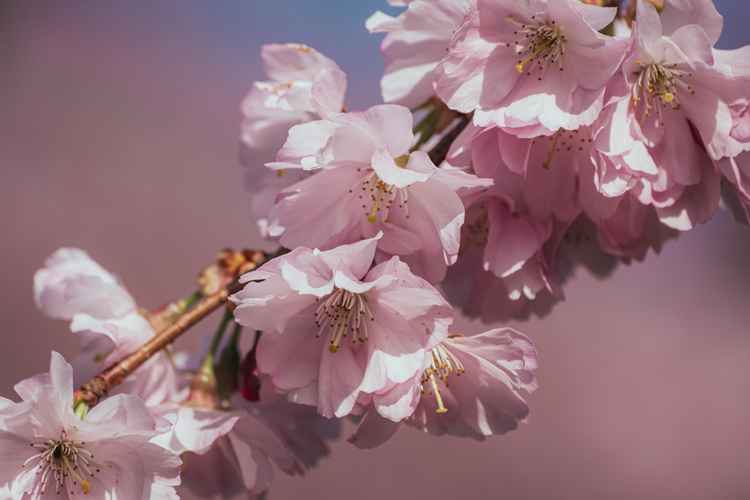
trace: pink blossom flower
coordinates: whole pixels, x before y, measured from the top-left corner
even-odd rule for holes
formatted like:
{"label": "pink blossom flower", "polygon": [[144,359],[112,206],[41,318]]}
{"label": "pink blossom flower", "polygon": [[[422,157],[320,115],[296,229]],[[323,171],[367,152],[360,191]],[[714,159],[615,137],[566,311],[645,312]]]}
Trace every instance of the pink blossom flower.
{"label": "pink blossom flower", "polygon": [[434,95],[435,69],[446,53],[455,32],[474,8],[475,0],[417,0],[409,2],[406,10],[395,18],[379,11],[372,15],[366,22],[368,31],[378,33],[383,32],[387,34],[381,46],[386,62],[385,74],[381,82],[381,86],[384,102],[395,103],[414,108],[424,103]]}
{"label": "pink blossom flower", "polygon": [[258,347],[258,369],[269,376],[275,387],[292,401],[317,406],[319,413],[327,417],[341,417],[351,413],[360,393],[374,393],[392,384],[405,382],[421,370],[426,351],[444,336],[452,320],[452,310],[436,290],[425,281],[412,274],[407,266],[396,257],[371,268],[379,236],[324,252],[301,247],[266,264],[258,270],[243,276],[244,289],[230,298],[236,304],[235,317],[240,324],[265,332]]}
{"label": "pink blossom flower", "polygon": [[291,126],[321,118],[333,113],[342,112],[347,83],[346,75],[336,63],[314,49],[305,45],[288,43],[264,45],[260,51],[268,81],[255,82],[242,104],[244,118],[242,126],[242,142],[248,147],[254,150],[275,150],[282,144],[288,130]]}
{"label": "pink blossom flower", "polygon": [[[44,313],[53,317],[71,320],[70,330],[81,338],[82,351],[75,363],[78,375],[83,378],[91,377],[108,365],[135,351],[155,334],[150,324],[138,311],[134,300],[118,280],[81,250],[73,248],[64,248],[57,251],[46,261],[45,266],[34,275],[34,287],[36,302]],[[164,353],[156,356],[127,380],[117,391],[139,395],[149,406],[168,400],[176,389],[176,373]]]}
{"label": "pink blossom flower", "polygon": [[660,16],[649,2],[639,2],[632,47],[623,65],[623,81],[615,79],[612,85],[613,100],[602,117],[608,123],[597,138],[597,147],[610,157],[615,168],[601,175],[601,192],[630,190],[642,203],[654,206],[663,223],[678,230],[687,230],[709,219],[719,205],[720,177],[711,160],[737,156],[750,146],[743,128],[743,102],[747,102],[750,83],[740,63],[735,65],[741,52],[726,53],[712,49],[721,31],[722,20],[710,1],[670,4]]}
{"label": "pink blossom flower", "polygon": [[149,441],[157,434],[156,424],[143,403],[135,396],[121,395],[106,399],[81,419],[73,411],[73,370],[60,355],[52,352],[50,373],[21,382],[16,388],[23,401],[20,405],[23,412],[5,420],[0,431],[0,483],[10,488],[14,499],[44,499],[55,495],[70,499],[79,494],[89,495],[93,498],[166,499],[178,499],[173,488],[179,484],[180,460],[176,455]]}
{"label": "pink blossom flower", "polygon": [[[505,433],[515,429],[528,415],[528,407],[520,392],[532,392],[538,387],[534,374],[537,367],[537,356],[535,348],[529,339],[512,329],[502,328],[492,330],[473,336],[451,336],[433,348],[424,371],[416,377],[406,389],[400,387],[392,390],[407,391],[415,408],[414,414],[405,423],[435,435],[452,435],[482,440],[490,436]],[[398,423],[385,419],[371,411],[367,413],[350,441],[361,448],[371,448],[387,440],[398,429]]]}
{"label": "pink blossom flower", "polygon": [[343,108],[347,84],[346,76],[336,63],[311,47],[299,44],[270,44],[262,46],[261,55],[269,81],[255,82],[242,104],[242,161],[248,168],[246,175],[248,188],[253,194],[251,210],[257,219],[258,229],[264,238],[273,240],[278,236],[269,225],[268,213],[280,191],[303,178],[302,172],[270,172],[261,166],[266,160],[266,155],[276,151],[282,145],[290,127],[341,112]]}
{"label": "pink blossom flower", "polygon": [[380,105],[361,113],[340,114],[329,119],[293,127],[272,168],[317,171],[314,175],[282,191],[270,217],[281,230],[280,243],[289,248],[305,245],[325,249],[371,237],[380,231],[384,233],[378,249],[387,255],[399,255],[411,266],[414,272],[433,283],[444,277],[446,266],[454,262],[458,251],[460,228],[464,218],[464,208],[456,191],[461,187],[456,181],[473,186],[473,176],[447,176],[433,164],[426,153],[421,151],[408,152],[414,142],[412,115],[407,108],[394,105]]}
{"label": "pink blossom flower", "polygon": [[616,9],[592,6],[573,0],[536,0],[520,2],[515,0],[478,0],[475,17],[464,24],[456,36],[448,54],[438,67],[437,93],[451,108],[466,113],[474,111],[474,122],[482,127],[491,124],[517,130],[519,134],[530,136],[553,132],[561,128],[572,130],[593,123],[602,108],[606,84],[621,64],[627,45],[627,39],[604,36],[597,32],[613,21]]}
{"label": "pink blossom flower", "polygon": [[197,407],[188,402],[164,404],[156,408],[157,414],[171,423],[169,430],[153,441],[183,456],[182,485],[177,489],[178,493],[190,492],[203,498],[246,498],[266,491],[272,483],[274,473],[272,463],[289,475],[302,474],[330,452],[325,439],[331,435],[331,427],[337,430],[338,422],[320,418],[314,408],[291,403],[266,389],[260,402],[249,402],[240,397],[232,398],[230,411]]}

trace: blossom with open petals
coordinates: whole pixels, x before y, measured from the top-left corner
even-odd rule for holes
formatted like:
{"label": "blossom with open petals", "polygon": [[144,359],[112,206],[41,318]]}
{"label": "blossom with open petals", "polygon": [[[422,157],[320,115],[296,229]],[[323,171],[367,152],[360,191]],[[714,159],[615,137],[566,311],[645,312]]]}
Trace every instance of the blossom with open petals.
{"label": "blossom with open petals", "polygon": [[[512,431],[527,417],[529,410],[521,392],[531,393],[538,387],[534,373],[537,368],[537,353],[531,341],[517,331],[507,328],[500,328],[472,336],[452,336],[442,341],[432,349],[424,371],[412,380],[410,385],[394,388],[390,391],[407,392],[414,409],[413,415],[403,422],[438,436],[445,434],[482,440],[487,437]],[[368,412],[350,441],[359,447],[371,448],[387,440],[397,429],[398,423],[383,418],[372,412]]]}
{"label": "blossom with open petals", "polygon": [[[270,217],[281,233],[280,242],[287,247],[307,246],[325,249],[371,237],[382,230],[383,236],[378,249],[385,254],[401,256],[414,272],[432,282],[439,281],[444,275],[447,266],[453,263],[458,252],[460,229],[464,219],[464,207],[456,191],[461,187],[446,178],[423,151],[409,152],[414,142],[412,114],[407,108],[395,105],[378,105],[364,112],[340,114],[329,119],[292,127],[287,141],[270,167],[283,170],[296,169],[316,173],[281,192]],[[466,174],[466,182],[471,184],[473,176]]]}
{"label": "blossom with open petals", "polygon": [[103,400],[82,419],[73,412],[73,369],[59,354],[52,352],[50,373],[21,382],[15,387],[22,400],[19,414],[5,419],[0,430],[0,484],[9,486],[15,500],[39,500],[53,497],[74,498],[82,494],[94,498],[126,498],[136,500],[170,500],[178,498],[173,488],[179,484],[180,457],[150,441],[157,433],[156,424],[143,402],[134,396],[120,395]]}
{"label": "blossom with open petals", "polygon": [[722,18],[708,1],[692,2],[692,8],[670,4],[660,15],[649,2],[639,1],[632,46],[624,62],[621,77],[614,79],[611,86],[613,99],[602,116],[608,123],[596,139],[598,148],[610,157],[616,168],[602,176],[601,191],[630,190],[642,203],[654,206],[663,223],[677,230],[688,230],[710,218],[718,206],[720,194],[720,174],[712,162],[727,157],[735,157],[750,147],[750,141],[744,130],[742,115],[750,93],[750,80],[741,65],[731,65],[743,51],[723,52],[712,49],[721,32]]}
{"label": "blossom with open petals", "polygon": [[236,304],[235,317],[240,324],[265,332],[258,347],[258,369],[269,375],[275,387],[293,401],[317,406],[322,415],[340,417],[351,413],[360,393],[375,393],[393,384],[405,382],[421,370],[426,352],[443,337],[452,321],[452,310],[436,290],[424,280],[411,273],[408,266],[395,257],[371,268],[379,236],[324,252],[300,247],[243,276],[244,289],[230,298]]}
{"label": "blossom with open petals", "polygon": [[450,107],[461,112],[474,112],[474,122],[482,126],[493,124],[515,130],[526,136],[555,131],[562,128],[571,130],[593,122],[601,111],[606,85],[619,66],[627,48],[627,39],[605,36],[598,32],[613,20],[617,9],[584,4],[576,0],[478,0],[475,15],[461,27],[437,71],[436,92]]}

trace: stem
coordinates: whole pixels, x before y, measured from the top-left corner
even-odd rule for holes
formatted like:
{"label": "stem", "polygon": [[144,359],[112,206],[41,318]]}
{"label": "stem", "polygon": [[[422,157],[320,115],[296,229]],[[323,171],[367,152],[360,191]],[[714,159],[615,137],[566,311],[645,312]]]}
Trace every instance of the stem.
{"label": "stem", "polygon": [[218,350],[227,328],[229,324],[233,319],[233,316],[231,311],[227,309],[224,314],[220,323],[213,337],[209,351],[209,355],[216,357]]}
{"label": "stem", "polygon": [[229,344],[232,345],[238,345],[239,340],[243,327],[239,323],[235,323],[235,324]]}
{"label": "stem", "polygon": [[[89,409],[96,405],[100,399],[150,359],[180,337],[186,331],[226,303],[230,295],[241,288],[237,280],[240,275],[255,269],[270,259],[289,251],[282,248],[273,255],[269,255],[261,251],[249,250],[238,252],[227,250],[220,252],[217,264],[207,267],[222,284],[216,291],[194,294],[182,301],[184,313],[158,331],[156,335],[144,344],[135,352],[109,367],[80,387],[74,396],[74,405],[85,404]],[[227,265],[230,257],[232,266]]]}
{"label": "stem", "polygon": [[429,153],[429,156],[435,165],[439,166],[446,158],[450,150],[451,146],[456,139],[471,121],[471,115],[462,115],[459,122],[438,142]]}
{"label": "stem", "polygon": [[221,290],[200,300],[193,308],[180,317],[171,325],[153,337],[139,349],[122,360],[112,365],[81,387],[76,394],[76,401],[85,403],[90,408],[96,405],[99,400],[157,353],[173,342],[194,325],[226,303],[229,295],[234,291],[232,285]]}

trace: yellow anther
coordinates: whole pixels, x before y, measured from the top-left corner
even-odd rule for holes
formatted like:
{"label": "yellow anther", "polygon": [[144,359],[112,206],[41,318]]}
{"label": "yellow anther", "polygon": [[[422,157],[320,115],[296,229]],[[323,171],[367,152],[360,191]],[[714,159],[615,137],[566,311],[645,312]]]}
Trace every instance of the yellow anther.
{"label": "yellow anther", "polygon": [[668,104],[673,102],[675,97],[673,93],[669,92],[664,92],[666,93],[662,94],[662,99],[665,103],[669,103]]}
{"label": "yellow anther", "polygon": [[436,414],[444,414],[449,410],[445,406],[436,381],[434,371],[430,375],[430,381],[436,401],[437,405]]}
{"label": "yellow anther", "polygon": [[399,167],[404,168],[407,166],[409,160],[409,156],[408,154],[404,154],[394,159],[395,164]]}
{"label": "yellow anther", "polygon": [[283,177],[285,174],[285,170],[283,169],[279,169],[281,170],[277,170],[276,173],[277,177]]}
{"label": "yellow anther", "polygon": [[515,65],[515,67],[516,71],[520,74],[524,72],[524,70],[525,62],[520,62]]}
{"label": "yellow anther", "polygon": [[89,494],[90,490],[90,482],[87,480],[83,480],[81,483],[81,488],[84,494]]}

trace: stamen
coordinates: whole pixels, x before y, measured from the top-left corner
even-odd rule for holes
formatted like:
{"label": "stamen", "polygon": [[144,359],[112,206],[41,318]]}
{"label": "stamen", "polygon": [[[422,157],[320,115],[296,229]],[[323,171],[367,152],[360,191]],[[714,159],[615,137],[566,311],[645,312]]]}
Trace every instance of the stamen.
{"label": "stamen", "polygon": [[339,349],[343,339],[351,334],[352,344],[363,343],[368,339],[368,322],[374,321],[374,317],[370,309],[365,295],[353,293],[342,289],[335,289],[318,307],[315,313],[315,323],[319,330],[316,338],[327,332],[330,336],[329,352],[336,353]]}
{"label": "stamen", "polygon": [[56,495],[66,491],[69,495],[74,495],[77,486],[85,496],[91,492],[91,481],[87,478],[93,478],[102,468],[94,462],[94,455],[85,447],[85,443],[68,438],[67,432],[63,430],[58,439],[51,439],[29,443],[31,447],[40,450],[37,454],[26,460],[20,467],[36,469],[36,473],[39,479],[27,494],[45,495],[50,480],[54,481]]}
{"label": "stamen", "polygon": [[448,409],[445,405],[439,388],[438,379],[447,387],[449,376],[454,375],[459,376],[465,372],[464,366],[461,361],[442,343],[431,350],[432,363],[425,371],[421,379],[421,389],[424,394],[425,390],[425,384],[429,382],[431,388],[436,401],[437,406],[436,413],[441,414],[447,413]]}
{"label": "stamen", "polygon": [[[400,189],[384,182],[373,172],[362,180],[360,185],[361,193],[358,198],[362,201],[362,207],[365,211],[368,222],[375,223],[380,219],[385,222],[389,215],[390,211],[394,206],[406,212],[405,218],[409,218],[408,209],[408,193],[407,189]],[[404,168],[408,162],[408,154],[395,159],[397,165]],[[406,156],[406,160],[402,159]]]}
{"label": "stamen", "polygon": [[537,22],[536,16],[532,16],[530,23],[523,22],[511,17],[506,18],[510,22],[518,27],[513,33],[517,38],[506,44],[507,48],[512,48],[519,57],[514,69],[520,74],[531,76],[534,71],[538,72],[537,78],[541,81],[544,77],[548,68],[557,64],[560,72],[564,70],[564,62],[566,38],[555,21]]}
{"label": "stamen", "polygon": [[694,89],[686,80],[692,77],[692,73],[678,68],[676,64],[663,64],[655,63],[645,64],[640,61],[636,61],[638,68],[635,72],[635,82],[631,91],[631,103],[635,109],[641,108],[641,114],[640,119],[647,119],[652,112],[656,112],[656,127],[664,124],[663,113],[664,107],[673,110],[679,110],[681,106],[680,98],[686,94],[691,95],[695,93]]}

